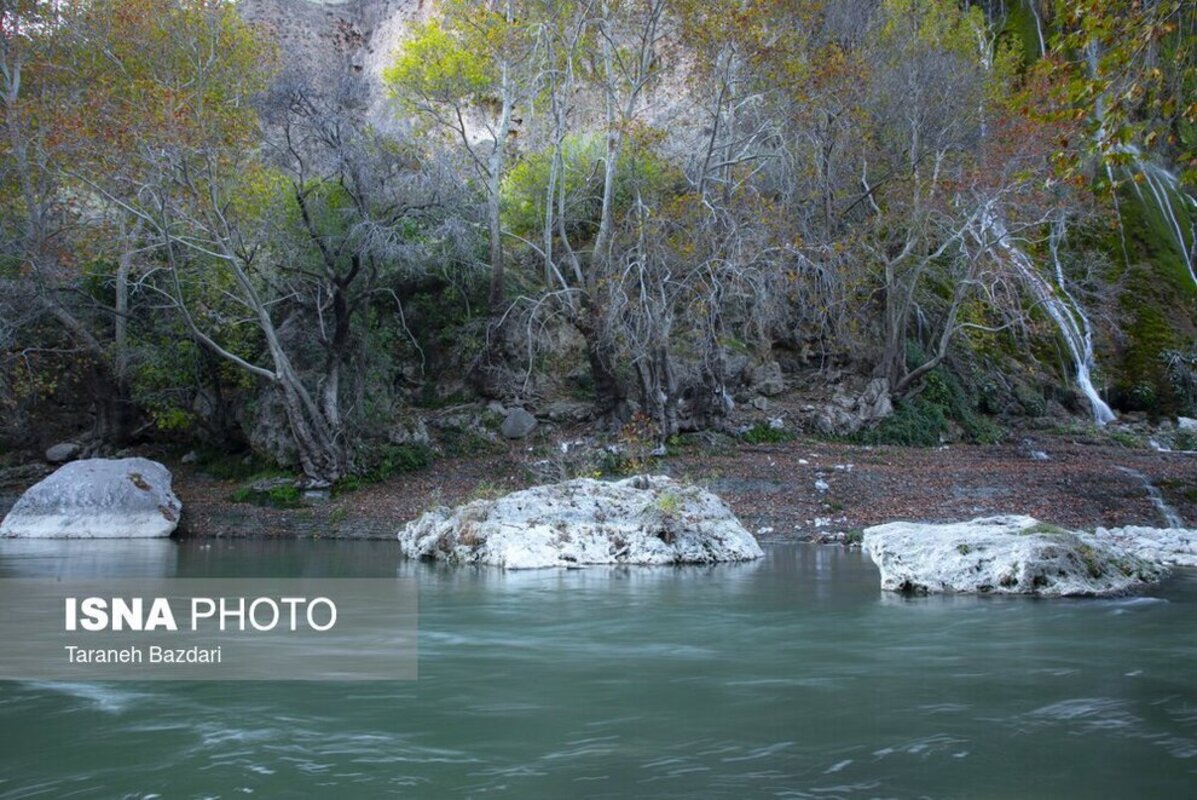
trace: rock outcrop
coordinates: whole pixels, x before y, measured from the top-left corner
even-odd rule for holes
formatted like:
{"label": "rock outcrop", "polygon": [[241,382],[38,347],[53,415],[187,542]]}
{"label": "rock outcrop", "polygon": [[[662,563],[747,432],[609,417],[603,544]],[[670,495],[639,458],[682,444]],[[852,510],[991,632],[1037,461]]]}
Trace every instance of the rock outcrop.
{"label": "rock outcrop", "polygon": [[888,417],[893,411],[888,381],[884,379],[872,379],[859,395],[851,395],[837,389],[832,401],[816,412],[813,419],[813,428],[826,435],[848,435],[853,434]]}
{"label": "rock outcrop", "polygon": [[582,402],[566,400],[556,400],[539,409],[539,414],[553,422],[562,423],[578,423],[585,422],[593,417],[593,404],[588,402]]}
{"label": "rock outcrop", "polygon": [[940,593],[945,592],[1011,594],[1047,596],[1104,596],[1125,594],[1157,581],[1167,573],[1166,567],[1109,545],[1098,538],[1045,525],[1027,516],[1001,516],[950,524],[930,524],[897,522],[865,529],[863,546],[880,569],[882,589],[910,593]]}
{"label": "rock outcrop", "polygon": [[241,426],[249,440],[252,450],[284,468],[297,467],[299,463],[299,456],[294,437],[280,393],[274,387],[264,387],[256,403],[241,412],[245,417]]}
{"label": "rock outcrop", "polygon": [[678,564],[752,560],[763,555],[761,548],[721,499],[697,487],[684,486],[664,476],[640,476],[616,482],[577,479],[515,492],[495,500],[478,500],[454,509],[438,508],[407,524],[399,536],[402,551],[409,557],[437,559],[455,563],[489,564],[514,569],[611,564]]}
{"label": "rock outcrop", "polygon": [[182,505],[171,489],[171,474],[161,463],[142,458],[88,459],[70,462],[27,490],[16,503],[0,525],[0,536],[39,538],[140,538],[169,536],[179,523]]}
{"label": "rock outcrop", "polygon": [[781,394],[785,389],[784,377],[780,365],[775,361],[769,361],[758,366],[751,370],[749,381],[750,389],[760,395],[769,397]]}
{"label": "rock outcrop", "polygon": [[382,72],[392,63],[394,51],[407,35],[412,25],[434,13],[437,4],[416,0],[240,0],[238,9],[246,20],[257,25],[262,35],[274,42],[284,55],[284,67],[307,75],[325,90],[333,89],[345,76],[361,76],[369,88],[365,113],[370,122],[383,131],[392,131],[397,127],[400,116],[396,114],[383,85]]}

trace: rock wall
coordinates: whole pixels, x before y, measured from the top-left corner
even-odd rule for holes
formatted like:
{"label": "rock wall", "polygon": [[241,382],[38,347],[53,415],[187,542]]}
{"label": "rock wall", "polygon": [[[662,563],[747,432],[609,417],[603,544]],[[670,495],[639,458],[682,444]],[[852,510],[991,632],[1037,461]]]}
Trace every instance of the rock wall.
{"label": "rock wall", "polygon": [[363,73],[369,80],[372,89],[368,115],[371,123],[384,130],[396,127],[398,121],[382,87],[381,75],[408,27],[413,21],[425,19],[435,0],[243,0],[239,5],[243,17],[257,26],[278,45],[283,66],[298,68],[317,78],[334,81],[347,73]]}

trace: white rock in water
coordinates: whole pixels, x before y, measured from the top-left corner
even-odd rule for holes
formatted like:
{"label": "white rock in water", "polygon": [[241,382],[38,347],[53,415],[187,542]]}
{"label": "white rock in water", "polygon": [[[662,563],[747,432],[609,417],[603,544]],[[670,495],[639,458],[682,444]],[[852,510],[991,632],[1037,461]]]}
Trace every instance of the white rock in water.
{"label": "white rock in water", "polygon": [[1042,524],[1027,516],[1001,516],[950,524],[929,524],[898,522],[865,529],[862,544],[881,571],[881,585],[884,590],[917,593],[961,592],[968,593],[1023,594],[1046,596],[1105,595],[1125,594],[1162,578],[1166,568],[1119,549],[1111,548],[1091,537]]}
{"label": "white rock in water", "polygon": [[179,523],[182,505],[171,489],[171,474],[161,463],[142,458],[88,459],[68,463],[26,491],[0,524],[0,536],[42,538],[140,538],[169,536]]}
{"label": "white rock in water", "polygon": [[1116,529],[1098,528],[1091,537],[1107,547],[1123,550],[1145,560],[1168,565],[1185,566],[1197,566],[1197,529],[1154,528],[1130,526]]}
{"label": "white rock in water", "polygon": [[696,487],[684,486],[664,476],[641,476],[614,482],[580,479],[514,492],[496,500],[478,500],[454,509],[438,508],[407,524],[399,535],[402,552],[409,557],[432,558],[457,563],[491,564],[516,569],[607,564],[677,564],[751,560],[764,556],[760,546],[719,497]]}

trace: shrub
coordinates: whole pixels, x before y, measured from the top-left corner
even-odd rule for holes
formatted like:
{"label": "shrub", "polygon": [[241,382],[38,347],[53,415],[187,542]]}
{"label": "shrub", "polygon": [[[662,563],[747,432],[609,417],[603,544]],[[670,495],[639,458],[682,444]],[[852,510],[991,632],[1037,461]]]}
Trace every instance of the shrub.
{"label": "shrub", "polygon": [[764,423],[757,423],[745,432],[742,437],[745,442],[752,444],[758,444],[781,443],[791,441],[795,438],[794,434],[782,428],[776,428]]}
{"label": "shrub", "polygon": [[296,508],[302,505],[300,489],[293,484],[274,486],[267,489],[259,489],[252,485],[241,487],[233,493],[230,499],[234,502],[279,508]]}
{"label": "shrub", "polygon": [[1186,350],[1168,350],[1161,355],[1168,380],[1177,399],[1179,408],[1186,414],[1197,414],[1197,341]]}
{"label": "shrub", "polygon": [[[565,225],[571,234],[583,238],[592,235],[597,228],[601,209],[601,166],[605,153],[605,142],[600,134],[568,135],[562,144],[561,171],[556,178],[566,197],[567,215]],[[526,154],[508,172],[500,189],[504,226],[519,234],[529,236],[538,231],[543,223],[547,187],[553,156],[552,151],[544,150]],[[630,207],[639,193],[647,197],[668,194],[682,177],[674,167],[633,134],[617,165],[614,197],[617,213]]]}
{"label": "shrub", "polygon": [[966,440],[981,444],[994,444],[1002,439],[1003,431],[995,421],[979,413],[966,390],[953,374],[941,368],[932,371],[926,376],[922,390],[917,395],[896,402],[894,413],[872,429],[864,431],[850,438],[858,443],[926,447],[938,446],[949,431],[951,422],[958,424]]}
{"label": "shrub", "polygon": [[334,495],[355,491],[367,485],[382,482],[396,475],[410,473],[423,469],[432,464],[435,459],[435,453],[429,446],[419,443],[411,443],[396,445],[388,445],[368,456],[369,469],[359,474],[347,476],[338,481],[333,488]]}
{"label": "shrub", "polygon": [[604,449],[598,464],[598,471],[604,476],[620,476],[636,474],[644,471],[657,455],[657,432],[655,422],[642,412],[637,412],[621,427],[615,444]]}
{"label": "shrub", "polygon": [[394,475],[413,472],[427,467],[434,461],[435,455],[431,448],[421,443],[388,446],[383,449],[382,458],[378,465],[369,475],[376,480],[384,480]]}
{"label": "shrub", "polygon": [[493,483],[488,480],[482,480],[473,488],[467,497],[466,502],[471,502],[475,500],[496,500],[505,495],[506,492],[501,485]]}
{"label": "shrub", "polygon": [[197,458],[196,465],[205,473],[219,480],[234,480],[241,481],[284,476],[289,474],[275,465],[260,458],[255,453],[235,452],[205,446],[196,449]]}
{"label": "shrub", "polygon": [[680,496],[673,492],[664,492],[657,498],[656,505],[658,511],[665,516],[670,517],[676,514],[680,511],[682,504],[682,500]]}
{"label": "shrub", "polygon": [[609,450],[604,450],[599,460],[595,471],[596,477],[623,477],[635,474],[640,471],[640,462],[619,451]]}
{"label": "shrub", "polygon": [[450,430],[441,431],[439,438],[439,442],[445,454],[450,457],[467,457],[504,453],[505,447],[499,442],[472,430]]}
{"label": "shrub", "polygon": [[1023,408],[1026,415],[1030,417],[1043,417],[1047,411],[1047,404],[1042,393],[1020,384],[1016,384],[1014,391],[1015,398]]}
{"label": "shrub", "polygon": [[883,444],[920,447],[931,447],[939,445],[942,437],[948,430],[948,421],[941,407],[920,397],[907,401],[899,401],[895,406],[894,413],[872,429],[864,431],[851,438],[862,444]]}
{"label": "shrub", "polygon": [[1106,438],[1110,441],[1122,447],[1130,449],[1137,449],[1145,446],[1143,439],[1138,435],[1133,432],[1125,430],[1107,430],[1105,432]]}

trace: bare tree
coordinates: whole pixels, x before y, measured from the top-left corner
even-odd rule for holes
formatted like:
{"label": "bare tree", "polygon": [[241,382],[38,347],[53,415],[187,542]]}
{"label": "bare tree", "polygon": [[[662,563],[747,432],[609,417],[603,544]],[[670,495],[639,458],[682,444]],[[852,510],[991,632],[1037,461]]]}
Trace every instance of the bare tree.
{"label": "bare tree", "polygon": [[517,112],[528,100],[536,81],[527,73],[533,70],[525,4],[512,0],[489,0],[485,3],[449,2],[443,5],[440,17],[414,31],[385,75],[389,87],[406,105],[444,131],[461,147],[471,169],[485,189],[489,263],[491,274],[489,304],[493,316],[501,316],[505,309],[505,267],[501,213],[501,186],[506,173]]}
{"label": "bare tree", "polygon": [[[40,337],[39,321],[51,319],[71,345],[21,347],[20,369],[34,370],[32,353],[68,355],[86,378],[80,382],[91,397],[95,411],[92,435],[101,441],[121,443],[131,434],[128,363],[129,275],[135,244],[113,216],[79,201],[70,173],[79,163],[78,151],[87,134],[74,134],[75,84],[63,76],[73,69],[82,77],[89,74],[86,31],[94,16],[59,4],[31,0],[0,5],[0,121],[4,138],[0,148],[0,183],[6,196],[5,213],[0,214],[0,248],[14,267],[0,274],[0,300],[10,321],[22,320],[21,327]],[[104,278],[116,288],[114,305],[82,289],[81,263],[90,257],[94,262],[115,261],[118,267]]]}

